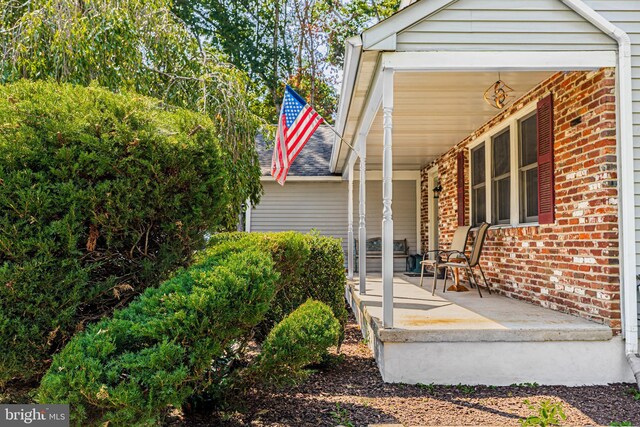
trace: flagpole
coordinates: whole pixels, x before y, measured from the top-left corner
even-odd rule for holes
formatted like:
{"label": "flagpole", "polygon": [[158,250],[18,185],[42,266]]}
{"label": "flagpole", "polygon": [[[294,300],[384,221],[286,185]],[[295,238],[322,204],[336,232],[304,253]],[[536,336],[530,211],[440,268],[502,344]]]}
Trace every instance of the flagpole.
{"label": "flagpole", "polygon": [[330,130],[355,153],[358,154],[357,150],[353,149],[355,148],[343,138],[339,134],[332,126],[327,123],[325,119],[323,117],[323,120],[327,125]]}

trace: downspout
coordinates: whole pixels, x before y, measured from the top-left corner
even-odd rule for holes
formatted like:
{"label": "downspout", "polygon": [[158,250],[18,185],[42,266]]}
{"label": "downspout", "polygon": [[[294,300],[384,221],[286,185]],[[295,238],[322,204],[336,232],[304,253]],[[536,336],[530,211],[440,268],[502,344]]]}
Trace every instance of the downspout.
{"label": "downspout", "polygon": [[632,88],[631,61],[631,40],[625,32],[605,19],[581,0],[561,0],[570,8],[618,42],[618,61],[616,73],[617,85],[617,112],[616,116],[618,132],[618,164],[620,189],[619,204],[620,240],[619,247],[621,271],[622,324],[625,341],[625,354],[640,389],[640,358],[638,354],[638,342],[637,291],[635,257],[635,234],[634,201],[633,136]]}

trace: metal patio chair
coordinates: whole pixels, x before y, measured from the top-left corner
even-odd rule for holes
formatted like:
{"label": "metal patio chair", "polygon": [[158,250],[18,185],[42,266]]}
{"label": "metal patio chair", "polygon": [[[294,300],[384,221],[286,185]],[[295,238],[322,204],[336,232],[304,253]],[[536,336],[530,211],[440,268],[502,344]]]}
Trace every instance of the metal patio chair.
{"label": "metal patio chair", "polygon": [[[469,274],[469,281],[471,285],[476,287],[481,298],[482,296],[480,285],[473,272],[473,268],[478,267],[481,273],[486,288],[491,295],[491,290],[479,262],[488,229],[490,225],[484,221],[478,228],[471,250],[469,257],[462,251],[448,251],[447,260],[442,263],[436,261],[435,268],[445,267],[448,271],[454,268],[460,268],[465,269]],[[447,275],[445,270],[444,287],[443,292],[446,292]],[[432,296],[435,292],[437,278],[435,276],[432,292]],[[451,262],[452,257],[457,260]]]}
{"label": "metal patio chair", "polygon": [[[434,266],[434,283],[439,272],[436,267],[436,262],[441,261],[441,257],[445,257],[452,252],[460,252],[464,253],[466,246],[466,244],[471,226],[459,226],[455,231],[450,246],[448,250],[440,249],[431,250],[426,252],[425,253],[421,262],[421,272],[420,287],[424,286],[423,285],[425,266]],[[427,259],[427,254],[434,253],[434,259]]]}

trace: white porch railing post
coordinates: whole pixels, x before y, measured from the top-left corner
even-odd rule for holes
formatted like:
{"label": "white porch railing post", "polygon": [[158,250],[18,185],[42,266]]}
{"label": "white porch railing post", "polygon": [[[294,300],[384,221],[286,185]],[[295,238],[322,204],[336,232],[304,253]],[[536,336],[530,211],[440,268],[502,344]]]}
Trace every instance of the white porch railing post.
{"label": "white porch railing post", "polygon": [[366,137],[361,137],[360,142],[360,146],[359,197],[359,260],[359,290],[361,295],[366,295],[366,276],[367,272],[366,263],[366,242],[367,238],[366,227]]}
{"label": "white porch railing post", "polygon": [[392,177],[393,173],[392,162],[392,126],[394,69],[385,69],[383,72],[383,127],[384,131],[383,144],[383,208],[382,231],[382,267],[383,303],[383,314],[382,319],[384,328],[393,328],[393,230],[392,207]]}
{"label": "white porch railing post", "polygon": [[352,280],[354,276],[354,241],[353,218],[353,192],[354,170],[354,162],[349,162],[348,175],[348,244],[347,259],[348,269],[347,279]]}

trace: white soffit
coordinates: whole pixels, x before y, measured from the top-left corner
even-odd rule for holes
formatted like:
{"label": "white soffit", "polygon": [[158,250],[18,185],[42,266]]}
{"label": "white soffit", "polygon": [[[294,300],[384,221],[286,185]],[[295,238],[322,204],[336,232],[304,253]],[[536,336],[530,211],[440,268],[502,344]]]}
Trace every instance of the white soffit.
{"label": "white soffit", "polygon": [[[415,170],[431,162],[477,129],[500,112],[486,103],[483,98],[484,91],[496,81],[498,76],[498,72],[403,72],[395,74],[394,88],[393,135],[393,156],[394,170]],[[512,103],[552,75],[553,72],[501,72],[501,79],[514,89]],[[382,114],[380,110],[375,118],[367,139],[367,167],[373,170],[380,169],[382,162]]]}

